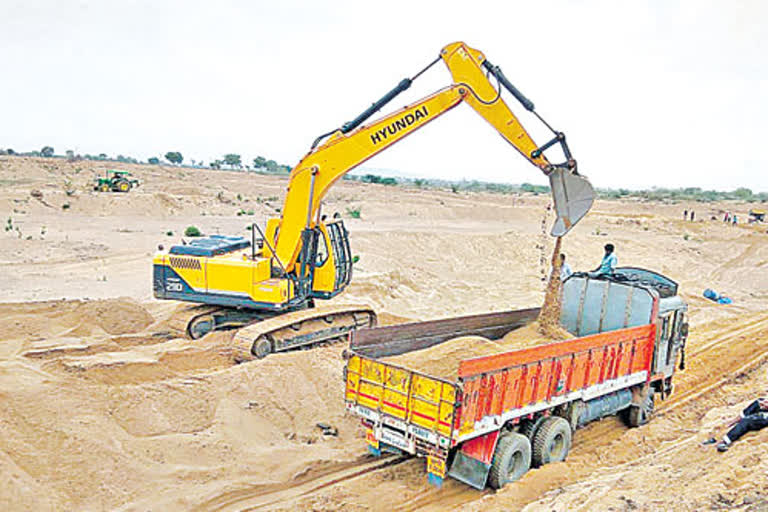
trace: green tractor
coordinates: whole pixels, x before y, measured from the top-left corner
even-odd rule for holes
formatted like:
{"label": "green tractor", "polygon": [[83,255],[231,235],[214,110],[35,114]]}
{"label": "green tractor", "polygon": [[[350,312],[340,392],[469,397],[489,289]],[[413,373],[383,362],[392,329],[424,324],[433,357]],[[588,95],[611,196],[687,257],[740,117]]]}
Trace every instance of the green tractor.
{"label": "green tractor", "polygon": [[109,191],[120,192],[129,192],[133,187],[137,187],[141,183],[136,179],[131,179],[131,175],[128,171],[114,170],[107,170],[104,177],[95,178],[94,191],[109,192]]}

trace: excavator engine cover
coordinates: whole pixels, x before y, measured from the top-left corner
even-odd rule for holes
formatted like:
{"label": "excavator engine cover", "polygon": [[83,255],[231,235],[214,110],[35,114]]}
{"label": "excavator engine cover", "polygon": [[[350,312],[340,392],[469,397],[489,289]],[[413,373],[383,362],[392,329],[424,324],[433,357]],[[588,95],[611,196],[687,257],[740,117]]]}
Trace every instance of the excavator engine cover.
{"label": "excavator engine cover", "polygon": [[560,237],[564,235],[590,210],[595,198],[594,188],[586,178],[565,167],[557,166],[548,175],[556,213],[557,217],[550,232],[553,237]]}

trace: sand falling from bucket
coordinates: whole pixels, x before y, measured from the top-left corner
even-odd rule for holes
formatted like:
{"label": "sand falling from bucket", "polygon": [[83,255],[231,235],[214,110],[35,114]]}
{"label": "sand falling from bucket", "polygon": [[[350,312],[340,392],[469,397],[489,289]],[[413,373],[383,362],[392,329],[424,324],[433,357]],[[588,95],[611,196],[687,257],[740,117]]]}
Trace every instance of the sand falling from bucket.
{"label": "sand falling from bucket", "polygon": [[551,272],[547,286],[544,301],[542,305],[538,319],[539,326],[541,334],[552,337],[556,337],[561,331],[560,322],[559,322],[562,303],[561,284],[560,273],[562,264],[560,254],[562,237],[557,237],[554,248],[551,260]]}

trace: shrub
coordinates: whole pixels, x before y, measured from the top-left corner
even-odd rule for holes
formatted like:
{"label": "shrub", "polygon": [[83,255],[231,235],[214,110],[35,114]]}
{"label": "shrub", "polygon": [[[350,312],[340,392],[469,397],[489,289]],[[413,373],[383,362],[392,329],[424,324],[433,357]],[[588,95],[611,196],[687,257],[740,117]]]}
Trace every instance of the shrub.
{"label": "shrub", "polygon": [[171,235],[172,237],[174,233],[173,232],[173,231],[168,231],[167,230],[166,235],[170,237]]}
{"label": "shrub", "polygon": [[62,204],[62,209],[64,210],[68,210],[70,207],[71,206],[70,203],[66,203]]}
{"label": "shrub", "polygon": [[203,236],[201,232],[197,227],[193,226],[188,226],[185,230],[184,235],[188,237],[196,237]]}
{"label": "shrub", "polygon": [[347,208],[346,212],[349,217],[355,219],[360,219],[361,217],[361,212],[360,208]]}

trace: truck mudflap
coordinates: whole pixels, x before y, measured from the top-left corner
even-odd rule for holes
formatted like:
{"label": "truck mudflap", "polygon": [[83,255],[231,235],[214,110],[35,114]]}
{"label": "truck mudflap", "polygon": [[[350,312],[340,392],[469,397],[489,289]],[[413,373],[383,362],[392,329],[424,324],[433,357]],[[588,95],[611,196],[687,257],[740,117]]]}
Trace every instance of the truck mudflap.
{"label": "truck mudflap", "polygon": [[500,431],[496,430],[487,434],[477,437],[463,443],[455,455],[447,475],[475,488],[482,491],[485,487],[487,479],[489,474]]}

